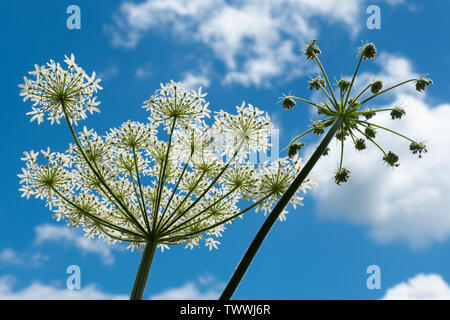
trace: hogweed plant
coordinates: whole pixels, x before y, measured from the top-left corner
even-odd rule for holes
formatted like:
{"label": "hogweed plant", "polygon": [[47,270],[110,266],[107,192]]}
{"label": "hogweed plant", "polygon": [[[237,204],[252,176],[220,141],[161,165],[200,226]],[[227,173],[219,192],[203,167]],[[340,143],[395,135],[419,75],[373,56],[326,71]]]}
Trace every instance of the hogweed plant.
{"label": "hogweed plant", "polygon": [[313,122],[310,128],[293,139],[288,146],[288,156],[294,159],[305,144],[300,140],[310,133],[320,136],[329,128],[327,133],[308,161],[275,206],[256,235],[222,294],[220,299],[230,299],[243,277],[263,241],[275,222],[299,187],[304,181],[321,156],[328,154],[329,150],[328,145],[334,137],[338,140],[340,147],[340,160],[334,173],[333,180],[339,185],[348,181],[350,177],[350,170],[343,166],[344,145],[349,141],[358,152],[367,148],[368,144],[372,144],[380,150],[382,160],[390,167],[399,167],[399,156],[392,151],[386,151],[376,140],[378,130],[383,130],[407,140],[411,152],[421,158],[423,153],[427,153],[427,147],[423,142],[414,140],[389,128],[375,124],[371,119],[381,112],[389,112],[392,120],[401,119],[406,113],[405,109],[399,106],[395,106],[391,108],[381,108],[365,107],[375,98],[400,86],[410,83],[415,83],[416,90],[422,93],[433,81],[424,77],[409,79],[382,90],[384,83],[380,80],[376,80],[368,84],[357,94],[352,94],[357,74],[363,61],[374,59],[377,52],[376,46],[372,43],[363,44],[359,49],[359,60],[351,79],[341,78],[333,88],[324,68],[318,57],[321,52],[315,39],[306,45],[305,53],[306,58],[316,62],[322,74],[308,82],[309,89],[321,91],[321,103],[317,103],[291,95],[281,97],[282,106],[288,110],[296,106],[297,102],[304,103],[314,107],[322,118]]}
{"label": "hogweed plant", "polygon": [[[204,243],[210,250],[217,247],[226,225],[252,209],[268,212],[292,182],[303,166],[299,157],[288,157],[256,164],[246,160],[251,152],[267,152],[272,126],[269,116],[255,107],[244,103],[237,108],[237,115],[219,111],[212,117],[202,89],[188,90],[180,83],[171,82],[161,86],[142,107],[149,113],[148,123],[129,121],[103,135],[85,127],[78,135],[74,127],[89,114],[99,112],[96,94],[101,88],[94,72],[90,77],[75,62],[75,57],[65,58],[66,69],[52,60],[44,66],[37,66],[30,73],[33,79],[24,78],[20,94],[33,103],[32,109],[27,114],[39,124],[45,120],[58,124],[64,119],[74,140],[65,152],[53,152],[49,150],[24,152],[25,167],[19,175],[23,196],[43,199],[58,221],[65,221],[74,228],[83,228],[87,237],[98,237],[112,244],[118,242],[127,243],[129,248],[141,250],[142,255],[130,299],[142,299],[150,268],[157,248],[166,249],[173,245],[182,245],[191,249]],[[314,184],[308,178],[290,201],[294,206],[302,202],[301,194]]]}

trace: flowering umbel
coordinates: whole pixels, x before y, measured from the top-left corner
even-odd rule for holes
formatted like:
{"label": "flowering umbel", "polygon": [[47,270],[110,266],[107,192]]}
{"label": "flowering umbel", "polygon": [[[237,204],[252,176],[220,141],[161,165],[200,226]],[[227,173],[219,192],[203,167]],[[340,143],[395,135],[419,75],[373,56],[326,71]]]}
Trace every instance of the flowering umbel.
{"label": "flowering umbel", "polygon": [[34,81],[24,76],[24,84],[19,85],[22,89],[19,95],[24,96],[24,101],[29,99],[33,102],[32,111],[26,114],[32,116],[31,121],[37,120],[39,125],[44,120],[44,116],[53,123],[60,123],[60,120],[66,112],[70,120],[76,124],[78,121],[86,118],[86,110],[91,113],[100,111],[96,107],[100,102],[96,101],[96,94],[98,90],[103,88],[99,85],[100,79],[95,78],[96,74],[95,72],[89,77],[84,70],[76,64],[73,53],[69,59],[66,55],[64,60],[67,65],[67,69],[62,68],[60,64],[56,63],[52,60],[45,65],[41,66],[35,65],[35,70],[28,73],[34,77]]}
{"label": "flowering umbel", "polygon": [[[397,106],[382,109],[370,108],[362,109],[368,102],[382,94],[407,83],[414,82],[417,91],[421,92],[432,84],[432,80],[423,77],[406,80],[383,90],[383,84],[382,80],[376,80],[369,84],[359,93],[351,97],[351,92],[353,88],[358,71],[363,60],[370,60],[375,58],[377,50],[373,43],[364,44],[359,50],[359,61],[351,80],[342,78],[337,82],[337,93],[331,85],[328,77],[318,57],[321,52],[317,44],[317,40],[313,40],[306,46],[305,55],[308,60],[316,60],[322,74],[309,81],[309,89],[321,90],[323,95],[321,104],[316,103],[290,95],[282,97],[283,105],[295,106],[297,100],[313,106],[317,109],[318,114],[324,117],[320,120],[314,121],[310,129],[296,137],[291,141],[289,149],[291,155],[298,147],[298,140],[311,132],[317,135],[323,134],[326,128],[336,124],[334,134],[340,145],[340,161],[334,175],[334,181],[338,184],[349,181],[350,171],[343,166],[343,159],[344,141],[351,140],[357,152],[367,149],[367,142],[371,143],[381,151],[383,161],[390,167],[399,167],[399,156],[391,151],[386,151],[376,142],[377,130],[384,130],[402,137],[410,142],[409,150],[414,154],[418,154],[420,159],[423,153],[427,153],[427,148],[423,142],[415,141],[391,129],[381,126],[368,121],[380,112],[390,112],[391,120],[397,120],[406,115],[406,111],[403,107]],[[363,96],[370,89],[371,96]],[[289,99],[289,103],[284,102]]]}
{"label": "flowering umbel", "polygon": [[[86,111],[97,111],[96,95],[99,80],[89,76],[76,64],[73,55],[66,59],[67,71],[54,61],[31,72],[33,80],[26,79],[21,94],[34,102],[30,115],[41,123],[46,115],[54,123],[65,117],[75,142],[64,152],[52,152],[48,149],[40,152],[24,152],[25,167],[19,175],[23,196],[43,199],[58,220],[64,220],[73,227],[82,226],[89,237],[99,237],[112,242],[121,241],[129,243],[131,249],[151,242],[163,249],[171,245],[183,244],[191,249],[202,241],[211,249],[216,248],[226,224],[252,209],[268,211],[289,185],[303,164],[297,156],[288,157],[269,163],[256,164],[244,161],[250,152],[264,151],[268,148],[272,125],[268,114],[251,105],[243,103],[238,107],[236,116],[220,110],[212,119],[204,93],[200,90],[187,90],[182,83],[172,82],[164,84],[142,106],[150,113],[148,124],[130,120],[102,135],[84,126],[82,133],[76,134],[73,125],[86,117]],[[314,183],[308,179],[290,203],[301,204],[301,194]],[[251,203],[244,209],[239,209],[243,198]],[[215,120],[208,126],[208,119]]]}

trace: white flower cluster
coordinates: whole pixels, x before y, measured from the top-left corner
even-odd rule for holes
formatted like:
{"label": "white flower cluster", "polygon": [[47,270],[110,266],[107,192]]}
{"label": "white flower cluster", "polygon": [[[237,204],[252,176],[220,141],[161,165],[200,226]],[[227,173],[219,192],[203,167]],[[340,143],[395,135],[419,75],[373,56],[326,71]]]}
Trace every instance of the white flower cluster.
{"label": "white flower cluster", "polygon": [[[253,150],[262,150],[268,148],[271,123],[268,115],[249,105],[241,104],[236,116],[223,111],[218,112],[212,125],[208,125],[205,120],[210,114],[203,92],[185,89],[181,83],[170,82],[162,86],[143,106],[151,113],[147,124],[129,121],[101,136],[85,127],[81,133],[75,134],[70,120],[80,119],[82,113],[75,112],[74,106],[79,106],[78,110],[83,110],[91,100],[85,96],[79,100],[72,96],[64,98],[59,103],[47,102],[49,98],[36,99],[49,114],[59,114],[66,99],[71,102],[68,123],[76,143],[63,153],[46,151],[36,152],[25,152],[25,167],[19,175],[23,196],[44,199],[58,220],[65,220],[73,227],[82,226],[88,236],[96,236],[112,242],[119,241],[129,242],[131,248],[138,247],[149,241],[156,241],[163,250],[171,245],[184,244],[191,249],[202,241],[211,249],[216,248],[219,243],[217,239],[225,229],[225,224],[253,209],[263,209],[266,213],[286,190],[301,168],[301,160],[297,158],[285,158],[269,163],[255,164],[243,161],[242,156]],[[301,194],[314,183],[308,179],[290,202],[301,205]],[[222,134],[229,143],[216,143],[218,133]],[[37,81],[26,81],[34,84],[43,82],[41,74],[36,72]],[[58,67],[52,67],[56,75],[60,73]],[[45,158],[44,163],[38,160],[40,154]],[[247,202],[248,208],[240,209],[243,203]],[[157,132],[161,124],[164,130]],[[224,160],[224,154],[231,155]],[[93,88],[86,91],[92,94]]]}
{"label": "white flower cluster", "polygon": [[24,84],[18,85],[22,89],[19,95],[24,96],[24,101],[30,99],[33,103],[32,110],[26,114],[32,116],[31,121],[37,120],[39,125],[44,120],[44,116],[47,115],[47,119],[53,124],[55,122],[59,124],[62,117],[66,116],[75,123],[86,118],[86,110],[91,113],[100,111],[96,107],[100,102],[96,101],[95,93],[103,88],[99,85],[100,79],[95,79],[95,72],[89,77],[84,70],[76,64],[73,53],[69,59],[66,55],[64,60],[67,65],[67,69],[63,69],[59,63],[56,63],[52,60],[43,66],[35,65],[35,70],[28,73],[36,78],[31,80],[24,76]]}

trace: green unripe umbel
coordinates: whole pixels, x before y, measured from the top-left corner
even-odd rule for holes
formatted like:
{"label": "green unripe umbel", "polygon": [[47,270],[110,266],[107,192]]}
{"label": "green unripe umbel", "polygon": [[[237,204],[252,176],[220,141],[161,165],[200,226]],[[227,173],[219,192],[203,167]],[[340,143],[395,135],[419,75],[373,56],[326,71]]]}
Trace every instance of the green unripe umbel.
{"label": "green unripe umbel", "polygon": [[305,55],[308,60],[314,60],[315,56],[321,53],[320,49],[319,48],[316,44],[317,42],[317,40],[313,40],[307,44],[305,50]]}
{"label": "green unripe umbel", "polygon": [[347,182],[350,176],[350,171],[344,167],[340,168],[342,169],[336,171],[334,176],[334,180],[336,184],[341,185],[339,184],[343,183]]}
{"label": "green unripe umbel", "polygon": [[390,114],[392,119],[393,120],[397,119],[401,119],[406,113],[406,112],[402,107],[396,106],[395,106],[391,112]]}
{"label": "green unripe umbel", "polygon": [[363,59],[365,60],[369,60],[374,58],[377,52],[377,50],[374,44],[372,43],[368,43],[361,48],[361,54]]}
{"label": "green unripe umbel", "polygon": [[398,155],[397,155],[391,151],[388,152],[388,153],[383,156],[383,160],[390,166],[394,167],[398,167],[399,165],[398,161],[399,159]]}
{"label": "green unripe umbel", "polygon": [[311,90],[315,89],[318,90],[322,88],[325,88],[325,79],[324,79],[320,76],[315,77],[317,78],[312,79],[309,83],[309,89]]}
{"label": "green unripe umbel", "polygon": [[293,143],[289,146],[288,155],[291,159],[292,158],[305,146],[305,143],[300,143],[294,142],[296,143]]}
{"label": "green unripe umbel", "polygon": [[352,83],[348,80],[344,78],[340,79],[338,83],[338,87],[339,87],[341,92],[346,92],[349,88],[351,84]]}
{"label": "green unripe umbel", "polygon": [[344,141],[346,140],[346,136],[350,135],[349,134],[347,131],[347,130],[341,128],[336,134],[335,137],[340,141]]}
{"label": "green unripe umbel", "polygon": [[361,151],[367,148],[365,140],[362,138],[360,138],[355,140],[355,148],[356,150]]}
{"label": "green unripe umbel", "polygon": [[412,142],[409,147],[410,151],[414,154],[419,154],[419,158],[422,158],[422,153],[427,153],[427,148],[425,144],[421,142]]}
{"label": "green unripe umbel", "polygon": [[371,126],[369,126],[365,128],[365,135],[369,138],[373,138],[371,139],[375,138],[376,134],[376,130]]}
{"label": "green unripe umbel", "polygon": [[382,88],[383,86],[383,82],[381,80],[378,80],[374,81],[371,85],[371,91],[373,94],[377,94]]}
{"label": "green unripe umbel", "polygon": [[367,108],[364,112],[363,116],[368,120],[375,116],[376,115],[376,111],[375,113],[372,108]]}
{"label": "green unripe umbel", "polygon": [[296,104],[295,100],[291,97],[284,97],[282,103],[284,109],[288,110],[295,106],[296,106]]}
{"label": "green unripe umbel", "polygon": [[416,80],[416,90],[420,92],[424,91],[426,88],[426,86],[429,86],[433,84],[433,81],[431,79],[421,78]]}
{"label": "green unripe umbel", "polygon": [[321,125],[319,121],[313,121],[312,123],[313,133],[318,136],[322,135],[325,131],[325,130],[322,125]]}

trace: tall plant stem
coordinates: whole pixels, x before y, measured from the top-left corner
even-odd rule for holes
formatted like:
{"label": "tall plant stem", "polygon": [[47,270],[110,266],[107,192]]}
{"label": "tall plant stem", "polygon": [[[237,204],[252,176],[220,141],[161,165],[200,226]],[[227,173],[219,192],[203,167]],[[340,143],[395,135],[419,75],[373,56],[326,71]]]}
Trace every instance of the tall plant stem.
{"label": "tall plant stem", "polygon": [[343,122],[343,118],[339,117],[335,121],[333,125],[330,129],[308,161],[272,210],[254,238],[238,266],[232,276],[219,299],[222,300],[229,300],[232,296],[243,278],[249,266],[267,235],[283,210],[289,202],[317,162],[323,154],[332,139]]}
{"label": "tall plant stem", "polygon": [[146,244],[136,276],[131,295],[129,300],[142,300],[143,295],[148,277],[151,265],[153,260],[157,245],[157,242],[154,240],[149,240]]}

